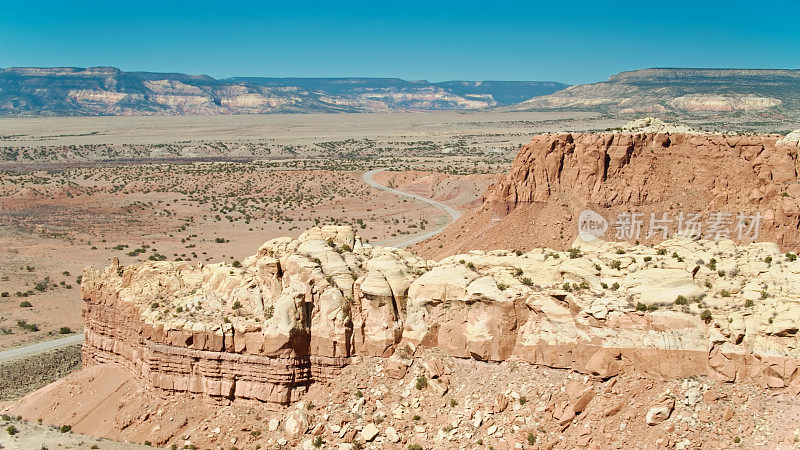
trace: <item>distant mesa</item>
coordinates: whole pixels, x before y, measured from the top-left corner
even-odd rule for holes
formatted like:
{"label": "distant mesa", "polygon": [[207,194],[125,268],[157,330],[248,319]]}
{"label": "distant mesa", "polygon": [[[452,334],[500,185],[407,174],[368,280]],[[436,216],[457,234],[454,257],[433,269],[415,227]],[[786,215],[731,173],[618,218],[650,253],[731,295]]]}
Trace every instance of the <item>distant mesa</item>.
{"label": "distant mesa", "polygon": [[550,110],[593,111],[614,114],[684,114],[762,112],[782,113],[795,115],[800,106],[800,70],[764,69],[703,69],[655,68],[620,73],[602,82],[572,86],[549,95],[533,98],[503,110]]}
{"label": "distant mesa", "polygon": [[86,116],[109,115],[205,115],[228,114],[383,112],[462,110],[472,110],[511,105],[538,96],[551,94],[567,87],[563,83],[530,81],[448,81],[436,83],[425,81],[409,81],[393,78],[282,78],[238,77],[218,80],[208,76],[173,73],[127,72],[111,67],[85,68],[16,68],[0,69],[0,116]]}

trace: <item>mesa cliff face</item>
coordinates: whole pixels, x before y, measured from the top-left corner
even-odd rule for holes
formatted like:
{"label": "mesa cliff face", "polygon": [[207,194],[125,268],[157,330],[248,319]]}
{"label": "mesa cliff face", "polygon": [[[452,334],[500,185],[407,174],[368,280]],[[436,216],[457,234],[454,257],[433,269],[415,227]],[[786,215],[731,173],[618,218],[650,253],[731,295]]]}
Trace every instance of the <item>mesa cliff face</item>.
{"label": "mesa cliff face", "polygon": [[796,118],[797,107],[800,103],[800,70],[758,69],[652,68],[619,73],[602,82],[573,86],[552,94],[531,99],[506,108],[510,110],[564,110],[595,111],[618,115],[647,113],[674,114],[683,116],[707,112],[737,112],[741,114],[752,114],[781,112]]}
{"label": "mesa cliff face", "polygon": [[505,81],[456,81],[435,83],[386,78],[275,78],[241,77],[218,80],[208,76],[173,73],[127,72],[113,67],[94,67],[90,68],[14,68],[0,69],[0,116],[153,115],[198,115],[332,112],[364,112],[470,110],[510,104],[558,91],[568,85],[553,82]]}
{"label": "mesa cliff face", "polygon": [[484,193],[482,207],[466,215],[438,236],[417,246],[415,250],[427,256],[439,256],[462,252],[471,248],[490,249],[494,248],[523,249],[546,246],[565,249],[574,242],[578,233],[578,218],[582,210],[590,209],[599,213],[608,221],[609,228],[603,239],[615,240],[614,222],[624,213],[638,213],[643,221],[640,235],[630,241],[655,242],[663,239],[663,233],[655,233],[648,238],[650,213],[660,218],[665,214],[672,222],[667,238],[676,232],[678,216],[700,213],[706,221],[713,212],[729,214],[727,227],[730,237],[739,240],[736,224],[737,214],[761,216],[757,235],[742,236],[741,242],[764,241],[777,243],[785,250],[796,251],[800,246],[800,196],[798,148],[796,139],[774,135],[731,135],[624,130],[620,132],[537,135],[519,151],[508,174]]}
{"label": "mesa cliff face", "polygon": [[[606,243],[578,255],[539,249],[527,253],[502,251],[472,252],[433,263],[404,250],[364,245],[349,227],[314,227],[297,239],[283,238],[269,241],[239,266],[226,264],[194,265],[184,262],[145,262],[126,267],[115,263],[103,271],[86,269],[82,286],[86,327],[84,364],[115,363],[164,391],[195,393],[222,401],[245,399],[275,405],[296,402],[314,381],[328,380],[361,354],[388,358],[387,371],[403,373],[417,349],[434,346],[451,356],[498,362],[512,358],[604,378],[630,372],[665,378],[706,375],[727,381],[753,380],[763,386],[800,388],[797,335],[800,263],[781,254],[775,245],[761,244],[739,247],[728,241],[669,240],[657,248]],[[736,270],[738,279],[718,274],[710,259],[721,269]],[[678,295],[690,300],[684,306],[672,306]],[[710,267],[695,265],[704,259]]]}

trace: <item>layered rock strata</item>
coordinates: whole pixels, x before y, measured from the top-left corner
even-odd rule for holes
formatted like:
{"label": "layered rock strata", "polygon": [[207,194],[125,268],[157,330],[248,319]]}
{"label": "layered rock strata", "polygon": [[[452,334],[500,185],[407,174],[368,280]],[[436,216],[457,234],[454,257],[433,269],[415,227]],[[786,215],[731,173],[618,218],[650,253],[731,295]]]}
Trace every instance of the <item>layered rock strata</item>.
{"label": "layered rock strata", "polygon": [[[800,248],[800,188],[797,138],[792,135],[729,135],[701,133],[681,126],[672,126],[651,120],[631,122],[643,131],[627,127],[621,132],[546,134],[535,136],[530,143],[522,147],[505,177],[487,190],[478,209],[462,216],[461,220],[438,236],[414,248],[421,254],[438,257],[477,248],[488,250],[496,248],[523,249],[534,247],[568,248],[577,236],[579,215],[583,210],[590,209],[603,215],[611,226],[621,213],[636,212],[644,222],[642,232],[630,241],[652,242],[664,239],[661,232],[649,235],[648,224],[651,213],[661,218],[665,213],[672,221],[669,237],[673,236],[680,212],[687,216],[699,213],[705,222],[711,213],[724,212],[731,221],[726,226],[731,238],[738,238],[734,222],[737,214],[760,215],[759,232],[754,240],[776,242],[785,250],[796,251]],[[612,227],[605,239],[616,239]]]}
{"label": "layered rock strata", "polygon": [[771,244],[734,245],[731,241],[668,240],[655,247],[607,242],[567,253],[541,249],[528,252],[476,251],[431,262],[404,250],[365,245],[350,227],[311,228],[297,239],[282,238],[269,241],[239,265],[178,262],[144,262],[125,267],[115,263],[104,270],[86,269],[82,286],[86,332],[84,364],[111,362],[122,366],[164,391],[197,393],[221,401],[248,399],[275,405],[296,402],[313,382],[335,377],[339,369],[361,355],[404,359],[422,346],[437,347],[449,355],[497,362],[513,358],[605,378],[629,371],[656,377],[707,375],[727,381],[753,380],[763,386],[800,388],[797,333],[800,320],[800,263]]}

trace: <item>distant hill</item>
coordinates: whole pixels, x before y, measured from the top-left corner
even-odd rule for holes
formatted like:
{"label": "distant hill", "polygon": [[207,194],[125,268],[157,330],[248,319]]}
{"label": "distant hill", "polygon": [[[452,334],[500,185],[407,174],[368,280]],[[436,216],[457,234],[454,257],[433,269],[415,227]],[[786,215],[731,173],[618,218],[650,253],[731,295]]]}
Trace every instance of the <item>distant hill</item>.
{"label": "distant hill", "polygon": [[562,110],[603,112],[616,115],[662,113],[684,114],[718,112],[773,113],[796,115],[800,112],[800,70],[756,69],[694,69],[654,68],[620,73],[603,82],[572,86],[549,95],[537,97],[503,109],[508,110]]}
{"label": "distant hill", "polygon": [[388,78],[258,78],[242,77],[218,79],[203,75],[191,75],[176,73],[128,72],[111,67],[85,68],[16,68],[0,69],[0,116],[42,116],[192,114],[250,114],[279,113],[471,110],[511,105],[538,96],[551,94],[569,86],[558,82],[514,81],[451,81],[436,83]]}

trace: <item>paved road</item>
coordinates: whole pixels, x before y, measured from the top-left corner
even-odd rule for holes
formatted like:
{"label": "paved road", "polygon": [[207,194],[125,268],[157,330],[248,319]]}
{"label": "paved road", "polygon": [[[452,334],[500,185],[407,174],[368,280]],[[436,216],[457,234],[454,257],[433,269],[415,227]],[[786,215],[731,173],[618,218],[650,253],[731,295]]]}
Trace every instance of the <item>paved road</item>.
{"label": "paved road", "polygon": [[0,363],[17,358],[27,357],[42,353],[59,348],[75,345],[83,342],[83,333],[78,333],[61,338],[32,344],[14,348],[3,351],[0,351]]}
{"label": "paved road", "polygon": [[437,234],[460,217],[460,213],[456,210],[447,205],[432,199],[427,198],[414,194],[395,189],[389,187],[378,183],[372,178],[376,173],[387,170],[387,168],[379,168],[364,173],[363,178],[366,183],[371,186],[384,191],[390,192],[396,195],[418,200],[443,210],[450,215],[450,220],[442,225],[434,229],[411,235],[404,236],[397,239],[379,242],[384,245],[404,248],[425,240]]}

